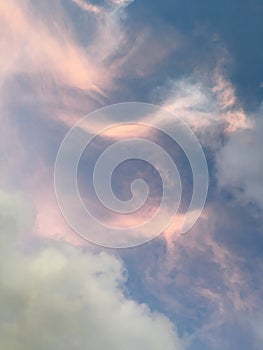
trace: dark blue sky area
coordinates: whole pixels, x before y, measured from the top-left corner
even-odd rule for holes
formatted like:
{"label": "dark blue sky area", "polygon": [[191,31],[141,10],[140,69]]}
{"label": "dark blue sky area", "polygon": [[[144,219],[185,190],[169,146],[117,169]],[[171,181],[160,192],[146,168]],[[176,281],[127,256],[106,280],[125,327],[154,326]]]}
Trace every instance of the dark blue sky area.
{"label": "dark blue sky area", "polygon": [[192,0],[176,1],[167,0],[161,1],[144,0],[146,1],[136,1],[130,5],[129,12],[133,23],[136,18],[136,26],[138,26],[138,21],[143,27],[146,23],[151,26],[158,32],[171,28],[175,28],[180,31],[185,38],[187,42],[182,49],[183,63],[170,57],[171,61],[167,68],[175,75],[182,74],[183,69],[188,75],[196,66],[205,62],[211,64],[211,68],[215,63],[215,59],[219,44],[223,44],[230,55],[230,59],[228,67],[228,73],[230,78],[237,89],[237,94],[245,107],[252,110],[257,108],[261,101],[263,94],[263,90],[260,86],[263,79],[263,50],[262,46],[263,26],[262,22],[263,14],[263,2],[260,0],[252,0],[230,1],[226,0],[218,1],[203,0],[199,1]]}

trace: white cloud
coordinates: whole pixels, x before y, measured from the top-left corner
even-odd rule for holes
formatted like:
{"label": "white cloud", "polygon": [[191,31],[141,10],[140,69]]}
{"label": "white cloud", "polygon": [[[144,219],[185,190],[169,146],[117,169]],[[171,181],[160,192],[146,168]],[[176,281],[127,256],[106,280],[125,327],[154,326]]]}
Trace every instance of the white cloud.
{"label": "white cloud", "polygon": [[[198,135],[200,141],[207,146],[214,150],[215,154],[217,170],[217,179],[220,188],[226,188],[236,195],[236,200],[255,203],[263,208],[263,189],[262,185],[263,173],[263,160],[261,152],[263,144],[262,139],[263,125],[262,116],[263,108],[261,108],[257,116],[246,113],[242,107],[236,96],[235,90],[230,81],[221,73],[218,67],[211,75],[210,79],[197,79],[193,77],[169,82],[166,86],[156,90],[156,96],[165,108],[186,121]],[[224,139],[222,142],[222,135],[224,135]]]}
{"label": "white cloud", "polygon": [[231,135],[226,144],[217,155],[218,181],[221,186],[231,188],[239,199],[256,203],[263,208],[263,189],[262,185],[263,173],[263,164],[262,149],[263,143],[262,139],[263,127],[263,122],[259,115],[254,121],[254,126],[252,129],[240,131]]}
{"label": "white cloud", "polygon": [[71,0],[71,1],[82,9],[82,10],[90,12],[96,14],[100,14],[101,10],[98,6],[92,4],[83,0]]}
{"label": "white cloud", "polygon": [[[20,216],[25,220],[24,204],[20,197],[14,196],[10,199],[8,195],[1,193],[0,200],[2,212],[1,223],[0,288],[0,340],[1,348],[12,350],[48,349],[53,350],[63,349],[67,350],[78,349],[114,350],[153,349],[180,350],[184,348],[182,341],[178,338],[174,325],[163,315],[153,312],[145,305],[139,304],[124,295],[125,274],[125,270],[121,261],[114,256],[106,253],[94,254],[60,243],[50,242],[40,249],[23,249],[17,245],[18,240],[13,232],[22,228],[21,220],[16,220]],[[7,239],[12,232],[12,239]]]}
{"label": "white cloud", "polygon": [[235,90],[230,81],[225,77],[220,68],[216,68],[208,78],[197,76],[185,77],[181,79],[169,81],[166,85],[155,90],[155,94],[154,98],[166,109],[183,119],[198,133],[206,133],[205,138],[206,143],[211,143],[216,141],[215,137],[220,131],[224,131],[227,135],[240,130],[251,128],[251,123],[245,112],[239,103],[236,97]]}

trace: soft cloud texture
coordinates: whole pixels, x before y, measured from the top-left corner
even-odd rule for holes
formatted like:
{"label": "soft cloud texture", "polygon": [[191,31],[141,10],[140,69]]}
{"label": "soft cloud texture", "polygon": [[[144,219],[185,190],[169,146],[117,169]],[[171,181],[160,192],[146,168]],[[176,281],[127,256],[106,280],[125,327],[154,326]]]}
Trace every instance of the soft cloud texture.
{"label": "soft cloud texture", "polygon": [[[174,325],[163,315],[153,312],[145,305],[137,303],[124,294],[124,286],[126,279],[126,274],[122,262],[114,256],[105,253],[95,254],[63,244],[57,244],[53,242],[40,242],[42,247],[35,247],[32,252],[29,242],[25,246],[15,231],[22,228],[20,222],[26,221],[23,199],[16,195],[11,196],[1,193],[0,201],[1,207],[1,261],[0,276],[1,280],[0,297],[1,312],[0,321],[0,343],[2,347],[14,350],[33,349],[73,349],[110,349],[114,350],[131,349],[154,349],[181,350],[185,348],[182,341],[178,338]],[[18,221],[19,216],[24,217],[22,221]]]}
{"label": "soft cloud texture", "polygon": [[188,78],[184,78],[168,82],[167,85],[156,90],[155,97],[165,108],[183,119],[197,132],[204,133],[204,129],[207,133],[214,132],[216,127],[218,132],[223,131],[228,134],[240,130],[251,128],[251,122],[237,99],[235,90],[230,81],[227,80],[220,68],[216,68],[209,76],[205,78],[200,75],[194,75]]}
{"label": "soft cloud texture", "polygon": [[262,139],[263,128],[262,113],[261,111],[254,119],[254,124],[252,129],[248,130],[240,131],[234,134],[229,138],[224,146],[217,155],[218,182],[222,187],[230,189],[234,194],[237,200],[245,201],[246,203],[251,202],[258,205],[263,209],[263,188],[262,184],[263,174]]}
{"label": "soft cloud texture", "polygon": [[[158,244],[151,246],[151,249],[142,248],[142,251],[138,253],[145,268],[139,273],[143,282],[143,292],[157,298],[167,314],[173,317],[174,321],[178,324],[180,331],[190,331],[190,349],[195,349],[197,340],[201,339],[208,346],[204,349],[233,349],[232,344],[236,344],[239,338],[238,331],[246,327],[245,341],[250,344],[249,338],[257,328],[248,321],[257,318],[257,311],[262,308],[262,282],[260,278],[262,271],[262,265],[257,257],[244,254],[242,243],[238,249],[234,240],[234,246],[229,242],[234,229],[237,239],[244,240],[244,236],[252,234],[247,232],[247,226],[242,233],[243,222],[238,223],[236,216],[230,218],[229,213],[231,203],[229,207],[211,206],[206,208],[205,212],[191,231],[186,236],[177,236],[173,234],[165,234],[166,241],[164,245]],[[235,333],[224,337],[226,329],[232,329]],[[251,236],[251,241],[259,239],[255,236]],[[224,234],[229,238],[223,238]],[[254,348],[260,349],[260,346]]]}
{"label": "soft cloud texture", "polygon": [[[231,349],[239,348],[262,349],[262,319],[255,316],[262,307],[262,243],[255,232],[260,230],[261,215],[256,224],[250,216],[248,202],[262,206],[262,130],[261,111],[256,118],[244,108],[236,80],[234,85],[221,57],[226,49],[216,50],[222,43],[212,29],[209,56],[206,44],[210,39],[210,30],[195,23],[193,33],[187,29],[200,5],[196,3],[190,8],[188,2],[169,2],[134,1],[124,0],[87,2],[83,0],[47,1],[9,0],[0,4],[1,56],[0,79],[1,156],[0,160],[1,188],[29,193],[26,201],[19,196],[0,193],[0,253],[0,310],[0,346],[9,350],[40,349],[140,349],[167,349],[175,350],[185,348],[178,336],[174,325],[162,314],[153,311],[130,298],[125,282],[135,285],[134,295],[168,314],[180,328],[180,333],[191,333],[190,349]],[[123,262],[108,253],[92,254],[93,249],[68,227],[56,204],[52,179],[56,152],[68,128],[90,111],[109,103],[137,100],[159,104],[182,118],[193,128],[208,152],[211,180],[208,208],[192,231],[183,237],[177,234],[184,215],[179,215],[161,238],[135,251],[128,280]],[[138,136],[156,136],[137,127],[111,129],[99,146],[123,137]],[[219,13],[213,8],[212,12],[222,19],[222,26],[226,31],[225,20],[230,15],[227,38],[242,31],[233,30],[233,23],[238,26],[239,17],[234,2],[229,5],[234,11],[221,11],[226,5],[223,0]],[[123,217],[105,218],[114,225],[135,225],[157,209],[158,191],[153,194],[153,203],[133,221]],[[251,69],[244,57],[249,55],[256,71],[255,52],[244,47],[242,78],[248,81]],[[104,217],[90,195],[87,199],[99,216]],[[248,340],[251,326],[254,330],[257,345]],[[205,1],[198,22],[207,14]],[[253,320],[242,329],[242,318]],[[253,22],[259,12],[259,3],[254,9]],[[95,125],[88,125],[86,131],[93,134]],[[124,190],[129,194],[129,184],[125,177]],[[253,49],[259,41],[250,39]],[[210,203],[224,201],[217,208]],[[35,213],[29,206],[31,199],[34,203]],[[245,21],[241,28],[248,29],[249,23]],[[150,18],[157,6],[157,17]],[[54,241],[46,241],[43,237],[53,237]],[[141,13],[146,3],[149,11]],[[69,242],[76,247],[65,245],[63,241]],[[169,18],[162,19],[164,11]],[[130,254],[126,251],[123,255],[124,259]],[[243,11],[247,17],[248,12],[244,6]],[[155,116],[161,126],[162,119]],[[144,285],[144,294],[139,291]]]}

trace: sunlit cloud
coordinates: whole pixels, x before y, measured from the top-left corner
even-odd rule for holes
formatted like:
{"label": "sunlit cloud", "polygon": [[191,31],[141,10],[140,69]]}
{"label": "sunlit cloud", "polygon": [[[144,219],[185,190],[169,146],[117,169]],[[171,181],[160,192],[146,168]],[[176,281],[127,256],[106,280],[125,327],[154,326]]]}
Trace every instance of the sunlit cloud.
{"label": "sunlit cloud", "polygon": [[33,349],[47,347],[55,350],[60,343],[66,349],[81,349],[88,345],[97,349],[135,349],[159,349],[163,346],[170,350],[180,350],[185,349],[184,341],[178,338],[176,328],[164,315],[151,311],[146,304],[140,304],[125,296],[124,289],[127,277],[125,268],[120,260],[112,255],[104,253],[95,254],[64,244],[57,244],[53,241],[41,241],[41,245],[36,247],[33,252],[22,248],[25,242],[30,240],[29,235],[18,247],[16,241],[21,239],[15,225],[19,223],[19,230],[25,224],[30,231],[30,224],[23,199],[16,194],[11,197],[1,192],[0,196],[1,216],[1,230],[0,234],[1,246],[1,258],[3,262],[0,273],[1,282],[0,297],[1,312],[0,323],[0,341],[3,346],[15,349]]}
{"label": "sunlit cloud", "polygon": [[[109,129],[100,136],[97,152],[105,144],[126,138],[139,137],[161,142],[158,133],[142,124],[152,124],[161,127],[179,117],[192,128],[207,152],[211,174],[211,186],[207,205],[198,222],[186,236],[179,233],[186,217],[182,209],[156,240],[150,242],[147,249],[139,247],[131,264],[137,275],[131,275],[131,286],[140,271],[142,277],[136,288],[144,288],[146,298],[150,296],[164,310],[182,321],[183,332],[192,334],[190,339],[207,340],[215,346],[213,335],[222,327],[227,327],[229,320],[238,323],[242,317],[247,319],[261,348],[262,318],[256,318],[257,311],[262,309],[262,282],[251,275],[244,256],[235,247],[244,229],[236,217],[233,242],[221,242],[221,229],[232,228],[232,212],[237,208],[249,213],[250,227],[246,235],[254,234],[254,225],[262,222],[262,110],[253,113],[245,107],[236,85],[231,80],[222,58],[217,56],[211,70],[204,62],[201,74],[198,69],[181,74],[171,62],[189,45],[188,37],[174,25],[163,23],[162,31],[156,23],[131,23],[135,17],[129,17],[129,8],[136,13],[138,2],[127,0],[88,1],[81,0],[47,1],[9,0],[0,2],[0,45],[1,55],[0,78],[0,148],[0,187],[6,191],[0,191],[1,291],[0,344],[6,348],[21,349],[50,348],[81,349],[87,345],[97,349],[158,349],[180,350],[186,348],[185,342],[180,339],[176,328],[167,317],[127,296],[127,274],[124,263],[113,254],[92,254],[94,247],[70,228],[58,207],[54,191],[53,174],[56,152],[66,132],[84,116],[100,107],[121,101],[139,99],[159,105],[171,113],[166,121],[160,114],[142,116],[138,124],[117,126]],[[157,212],[161,192],[155,183],[151,199],[143,209],[132,216],[118,214],[112,216],[102,208],[89,192],[84,199],[100,220],[117,227],[133,227],[134,237],[144,233],[135,228]],[[96,120],[83,130],[94,136],[104,120]],[[255,276],[260,276],[262,271],[261,260],[256,258]],[[130,194],[130,183],[123,178],[123,194]],[[171,214],[168,209],[163,215],[162,221]],[[253,255],[257,241],[253,247],[246,247]],[[15,193],[26,193],[26,200]],[[224,212],[221,208],[230,203],[230,207]],[[115,122],[125,122],[125,117]],[[87,168],[92,159],[87,158]],[[100,235],[108,235],[105,229]],[[223,204],[213,205],[222,200]],[[190,192],[190,184],[185,191]]]}
{"label": "sunlit cloud", "polygon": [[82,9],[82,10],[90,12],[96,14],[100,14],[102,10],[101,9],[101,8],[95,5],[90,3],[83,0],[71,0],[71,1]]}
{"label": "sunlit cloud", "polygon": [[252,127],[251,119],[246,114],[236,97],[234,88],[231,84],[220,71],[220,69],[216,69],[210,80],[209,84],[200,80],[183,79],[169,83],[164,91],[163,100],[162,105],[168,110],[179,116],[192,126],[197,132],[203,129],[208,129],[217,125],[218,127],[222,126],[226,133],[232,133],[238,130],[247,129]]}

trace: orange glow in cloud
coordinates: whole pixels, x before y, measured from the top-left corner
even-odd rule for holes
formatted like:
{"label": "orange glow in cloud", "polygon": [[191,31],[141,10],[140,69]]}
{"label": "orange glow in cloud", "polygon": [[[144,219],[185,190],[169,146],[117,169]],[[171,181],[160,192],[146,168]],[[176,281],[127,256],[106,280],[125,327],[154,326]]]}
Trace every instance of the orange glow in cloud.
{"label": "orange glow in cloud", "polygon": [[33,233],[39,236],[48,238],[56,240],[60,240],[71,244],[77,246],[86,246],[90,244],[84,240],[71,229],[67,223],[60,210],[57,204],[52,184],[49,186],[46,184],[43,191],[37,190],[39,191],[35,194],[36,220]]}
{"label": "orange glow in cloud", "polygon": [[95,61],[89,56],[84,48],[76,44],[70,30],[60,27],[58,23],[51,23],[57,30],[53,33],[49,28],[49,23],[44,20],[37,17],[25,3],[19,3],[13,0],[6,2],[1,2],[0,7],[1,29],[1,39],[0,43],[2,55],[1,60],[2,62],[0,74],[2,79],[16,73],[27,73],[31,74],[44,72],[51,75],[58,83],[67,85],[71,87],[86,90],[94,91],[100,94],[104,94],[101,87],[104,88],[109,85],[111,79],[109,71],[99,61]]}
{"label": "orange glow in cloud", "polygon": [[230,82],[226,80],[218,70],[215,73],[215,85],[212,90],[216,95],[219,107],[221,111],[221,118],[226,122],[226,126],[225,130],[229,133],[233,133],[241,129],[247,129],[252,127],[252,123],[246,115],[244,111],[238,104],[234,89]]}
{"label": "orange glow in cloud", "polygon": [[[74,38],[74,33],[69,24],[63,26],[59,21],[64,15],[62,8],[58,7],[57,13],[58,17],[58,23],[49,23],[47,18],[40,19],[28,5],[26,1],[17,1],[0,2],[1,34],[0,42],[1,52],[1,63],[0,71],[1,85],[8,78],[20,73],[30,75],[39,74],[50,75],[58,89],[64,86],[89,93],[89,96],[98,95],[102,100],[107,98],[107,91],[113,87],[115,74],[121,75],[125,65],[137,76],[149,74],[153,67],[177,47],[179,39],[172,47],[168,45],[161,46],[156,41],[151,40],[151,34],[147,31],[140,36],[133,47],[122,58],[111,64],[106,64],[107,58],[118,51],[119,45],[125,36],[117,18],[103,11],[104,18],[101,22],[102,9],[81,0],[72,0],[76,5],[98,17],[97,30],[94,41],[86,47],[81,46]],[[214,115],[209,111],[199,109],[200,104],[207,102],[204,92],[197,86],[190,86],[183,85],[184,94],[173,94],[164,101],[164,108],[180,116],[196,129],[210,126],[213,120],[222,121],[226,124],[225,131],[231,133],[241,128],[249,127],[248,120],[242,108],[238,106],[234,87],[216,70],[214,87],[210,90],[214,93],[218,108],[213,111]],[[60,213],[54,197],[53,188],[46,191],[36,193],[37,210],[37,230],[39,234],[70,236],[73,242],[79,237],[71,232]],[[95,106],[90,101],[82,105],[82,101],[69,96],[64,102],[64,111],[57,110],[58,106],[54,106],[54,118],[59,119],[69,126],[82,117],[77,115],[76,111],[86,110]],[[148,136],[149,131],[143,127],[135,124],[108,129],[103,136],[115,138]],[[169,245],[180,229],[184,220],[184,215],[178,214],[174,220],[165,231],[164,235]],[[117,226],[121,223],[129,227],[142,222],[145,218],[145,214],[152,214],[157,208],[152,207],[140,217],[130,218],[117,217],[113,222]],[[158,116],[144,117],[140,122],[147,123],[148,118],[158,118]],[[89,125],[87,131],[94,132],[93,125]],[[145,55],[146,49],[153,53],[153,55]],[[57,29],[52,32],[48,24]],[[57,98],[53,97],[54,105]]]}
{"label": "orange glow in cloud", "polygon": [[217,68],[213,73],[213,86],[207,86],[201,82],[194,84],[186,80],[175,82],[170,91],[167,90],[167,96],[163,103],[164,108],[185,120],[195,131],[202,131],[216,124],[222,124],[226,133],[233,133],[241,129],[247,129],[252,127],[252,124],[245,112],[239,104],[236,97],[234,88],[230,82],[224,77],[219,68]]}

